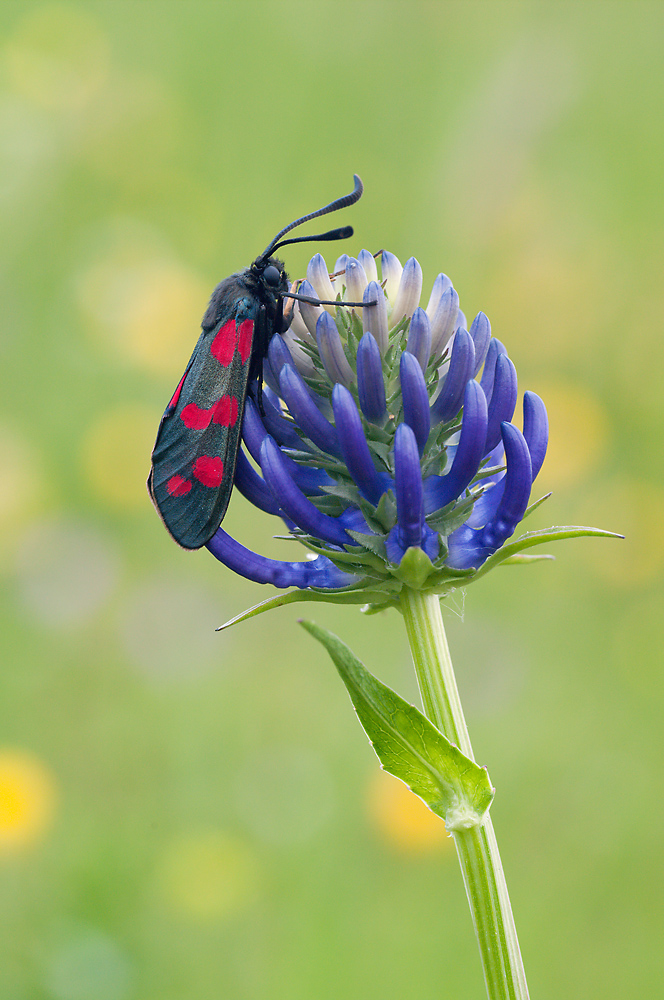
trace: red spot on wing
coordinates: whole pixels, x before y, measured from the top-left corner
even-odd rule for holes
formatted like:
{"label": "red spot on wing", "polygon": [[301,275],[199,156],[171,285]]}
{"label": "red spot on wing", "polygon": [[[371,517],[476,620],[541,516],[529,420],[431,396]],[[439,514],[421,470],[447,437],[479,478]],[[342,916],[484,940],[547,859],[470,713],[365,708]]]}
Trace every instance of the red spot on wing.
{"label": "red spot on wing", "polygon": [[175,391],[175,392],[168,405],[168,408],[173,408],[177,405],[187,373],[186,371],[180,381]]}
{"label": "red spot on wing", "polygon": [[178,497],[186,495],[192,488],[192,482],[178,475],[174,475],[168,480],[166,488],[168,492],[171,496]]}
{"label": "red spot on wing", "polygon": [[238,339],[238,332],[235,320],[230,318],[221,328],[214,338],[210,348],[212,355],[218,360],[221,365],[225,367],[229,365],[232,359]]}
{"label": "red spot on wing", "polygon": [[213,417],[213,409],[201,409],[194,403],[190,403],[185,406],[179,416],[187,428],[192,429],[203,429],[208,427]]}
{"label": "red spot on wing", "polygon": [[212,456],[202,455],[195,462],[193,468],[193,476],[203,485],[210,488],[217,487],[221,484],[223,477],[223,471],[224,467],[221,458]]}
{"label": "red spot on wing", "polygon": [[238,399],[234,396],[226,395],[221,397],[212,409],[213,414],[212,419],[214,423],[229,427],[234,426],[238,418]]}
{"label": "red spot on wing", "polygon": [[239,328],[238,349],[243,364],[246,362],[251,353],[253,338],[254,324],[253,320],[247,319],[241,323]]}

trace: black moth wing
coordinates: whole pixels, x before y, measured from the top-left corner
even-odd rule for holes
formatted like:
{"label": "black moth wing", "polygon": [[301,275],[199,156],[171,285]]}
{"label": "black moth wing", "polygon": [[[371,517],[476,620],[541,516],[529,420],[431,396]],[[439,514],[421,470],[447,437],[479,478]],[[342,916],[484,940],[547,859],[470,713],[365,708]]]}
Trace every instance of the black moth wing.
{"label": "black moth wing", "polygon": [[153,502],[167,529],[177,543],[188,550],[204,546],[217,530],[228,506],[232,490],[245,401],[249,379],[255,376],[256,346],[265,344],[267,335],[265,309],[261,309],[259,300],[247,292],[246,285],[239,275],[226,279],[216,291],[203,322],[203,330],[184,375],[162,418],[152,456],[152,468],[147,485]]}

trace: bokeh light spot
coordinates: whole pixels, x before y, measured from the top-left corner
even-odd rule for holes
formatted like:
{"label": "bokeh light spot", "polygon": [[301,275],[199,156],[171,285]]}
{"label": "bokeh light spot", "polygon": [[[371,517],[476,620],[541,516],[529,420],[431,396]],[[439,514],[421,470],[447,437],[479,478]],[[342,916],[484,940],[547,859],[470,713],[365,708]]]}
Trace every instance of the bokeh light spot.
{"label": "bokeh light spot", "polygon": [[236,775],[235,798],[239,815],[256,837],[266,843],[279,846],[299,845],[309,840],[328,822],[334,812],[335,798],[332,776],[324,760],[307,748],[284,746],[270,746],[261,748],[260,753],[247,760]]}
{"label": "bokeh light spot", "polygon": [[49,626],[66,627],[81,624],[94,615],[108,600],[117,583],[119,568],[119,556],[111,542],[94,526],[81,522],[65,519],[57,521],[31,524],[18,547],[16,565],[20,595],[27,610],[38,621]]}
{"label": "bokeh light spot", "polygon": [[380,770],[372,772],[369,785],[367,802],[369,818],[372,825],[382,839],[392,847],[405,853],[420,854],[432,853],[450,850],[454,843],[448,835],[443,820],[437,816],[401,781],[385,771]]}
{"label": "bokeh light spot", "polygon": [[82,448],[84,468],[97,493],[116,507],[141,508],[149,505],[146,483],[149,466],[149,458],[157,431],[158,419],[153,410],[136,405],[126,405],[102,414],[90,427],[84,439]]}
{"label": "bokeh light spot", "polygon": [[652,483],[621,477],[603,484],[584,498],[584,511],[587,522],[626,535],[624,540],[597,540],[590,545],[585,558],[603,580],[620,587],[629,587],[649,582],[659,577],[664,569],[664,489]]}
{"label": "bokeh light spot", "polygon": [[239,839],[218,831],[202,831],[185,835],[169,846],[162,857],[158,872],[158,880],[162,896],[169,907],[176,914],[200,921],[231,918],[249,908],[257,898],[259,881],[257,860],[248,846]]}
{"label": "bokeh light spot", "polygon": [[599,402],[580,387],[566,384],[539,384],[528,387],[535,390],[544,400],[549,415],[550,437],[546,458],[536,487],[541,492],[566,488],[590,477],[604,457],[609,439],[609,423],[607,414]]}
{"label": "bokeh light spot", "polygon": [[229,649],[228,643],[221,644],[214,629],[227,617],[219,600],[198,583],[189,583],[178,578],[166,579],[161,576],[157,579],[145,581],[128,594],[120,616],[119,627],[121,641],[128,658],[144,675],[157,680],[198,678],[216,667],[221,667]]}
{"label": "bokeh light spot", "polygon": [[20,22],[7,44],[5,53],[7,72],[12,88],[24,98],[45,109],[57,111],[77,110],[89,103],[99,90],[106,78],[109,64],[109,54],[107,42],[97,23],[80,5],[45,4],[29,11]]}
{"label": "bokeh light spot", "polygon": [[37,842],[47,833],[52,823],[56,798],[56,784],[53,774],[43,762],[31,754],[21,750],[5,748],[0,750],[0,852],[8,852]]}
{"label": "bokeh light spot", "polygon": [[182,265],[164,255],[160,256],[139,240],[134,244],[128,234],[126,243],[121,241],[111,252],[95,263],[78,278],[77,291],[79,304],[98,335],[121,357],[157,375],[179,378],[199,334],[201,319],[211,291],[198,277]]}
{"label": "bokeh light spot", "polygon": [[111,938],[100,932],[89,930],[76,936],[63,945],[52,958],[46,976],[46,984],[50,995],[56,1000],[123,1000],[133,994],[133,971],[128,958]]}
{"label": "bokeh light spot", "polygon": [[13,529],[17,521],[24,519],[37,500],[43,488],[41,469],[42,465],[30,443],[11,428],[0,425],[0,530],[9,528]]}

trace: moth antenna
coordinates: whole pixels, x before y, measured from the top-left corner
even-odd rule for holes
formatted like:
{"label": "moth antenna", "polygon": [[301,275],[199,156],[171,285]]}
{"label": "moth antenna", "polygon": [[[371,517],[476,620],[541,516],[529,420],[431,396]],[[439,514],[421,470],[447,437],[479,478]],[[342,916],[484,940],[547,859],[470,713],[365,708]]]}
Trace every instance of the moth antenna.
{"label": "moth antenna", "polygon": [[[363,185],[359,176],[354,174],[354,188],[352,192],[335,200],[326,206],[314,212],[308,214],[296,220],[281,230],[270,243],[259,259],[267,259],[279,245],[285,245],[279,242],[288,232],[310,220],[348,207],[358,201],[363,192]],[[299,238],[296,242],[303,242],[322,238],[316,237]],[[326,239],[340,239],[345,237],[325,234]]]}

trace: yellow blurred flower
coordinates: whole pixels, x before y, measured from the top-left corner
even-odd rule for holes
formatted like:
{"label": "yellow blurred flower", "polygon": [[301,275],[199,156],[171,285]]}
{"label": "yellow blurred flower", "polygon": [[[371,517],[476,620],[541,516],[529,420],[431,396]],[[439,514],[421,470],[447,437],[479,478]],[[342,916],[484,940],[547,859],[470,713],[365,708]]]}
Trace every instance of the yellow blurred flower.
{"label": "yellow blurred flower", "polygon": [[0,478],[0,532],[13,535],[17,525],[32,516],[43,499],[44,486],[42,473],[43,463],[41,456],[36,453],[31,443],[10,426],[0,425],[0,467],[2,471]]}
{"label": "yellow blurred flower", "polygon": [[56,787],[54,776],[41,760],[27,752],[13,749],[0,750],[0,852],[6,852],[28,846],[40,840],[51,826],[55,807]]}
{"label": "yellow blurred flower", "polygon": [[393,847],[406,853],[419,854],[448,851],[453,843],[446,830],[443,820],[434,814],[403,782],[383,770],[372,773],[368,794],[368,811],[371,822],[383,840]]}
{"label": "yellow blurred flower", "polygon": [[82,457],[85,470],[97,493],[117,507],[134,508],[149,507],[149,501],[145,483],[149,469],[149,458],[156,434],[159,416],[151,409],[137,405],[124,405],[103,413],[90,427],[82,443]]}
{"label": "yellow blurred flower", "polygon": [[537,486],[539,491],[564,489],[591,477],[605,455],[609,439],[609,421],[607,413],[599,402],[585,390],[575,385],[563,383],[553,384],[536,382],[531,386],[545,401],[549,417],[550,437],[546,457]]}
{"label": "yellow blurred flower", "polygon": [[77,294],[79,305],[97,334],[122,358],[154,374],[173,378],[177,381],[200,332],[201,318],[210,295],[210,288],[188,269],[154,246],[145,234],[124,232],[114,236],[115,246],[77,278]]}

